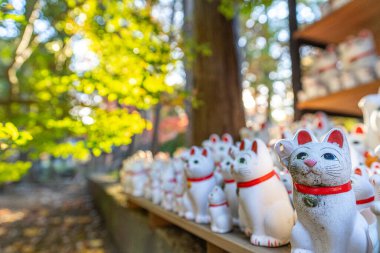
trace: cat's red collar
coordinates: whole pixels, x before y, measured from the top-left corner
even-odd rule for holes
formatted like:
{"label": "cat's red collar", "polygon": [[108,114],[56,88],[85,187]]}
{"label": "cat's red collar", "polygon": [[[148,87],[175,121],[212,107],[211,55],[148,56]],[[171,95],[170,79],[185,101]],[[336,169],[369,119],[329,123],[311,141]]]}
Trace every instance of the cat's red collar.
{"label": "cat's red collar", "polygon": [[315,187],[294,183],[294,189],[299,192],[301,193],[315,195],[326,195],[337,194],[347,192],[351,190],[352,189],[351,182],[348,182],[342,185],[335,186]]}
{"label": "cat's red collar", "polygon": [[227,184],[229,183],[233,183],[236,181],[233,179],[226,179],[223,181]]}
{"label": "cat's red collar", "polygon": [[374,198],[376,197],[372,196],[366,199],[357,200],[356,203],[358,205],[370,203],[374,201],[376,199]]}
{"label": "cat's red collar", "polygon": [[272,171],[266,174],[265,175],[255,179],[249,181],[243,182],[238,182],[237,185],[238,188],[247,188],[253,186],[254,186],[263,182],[271,178],[276,175],[277,175],[275,171],[273,169]]}
{"label": "cat's red collar", "polygon": [[197,182],[204,181],[213,177],[214,173],[213,172],[207,176],[199,178],[187,178],[187,181],[190,182]]}
{"label": "cat's red collar", "polygon": [[218,204],[209,204],[209,207],[213,207],[224,206],[224,205],[228,206],[228,202],[226,200],[225,202]]}

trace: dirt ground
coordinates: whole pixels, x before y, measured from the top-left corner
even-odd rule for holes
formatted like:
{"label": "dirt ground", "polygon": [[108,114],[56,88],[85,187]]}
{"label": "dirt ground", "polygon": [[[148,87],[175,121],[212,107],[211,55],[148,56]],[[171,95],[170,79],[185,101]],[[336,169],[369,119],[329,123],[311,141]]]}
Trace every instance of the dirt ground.
{"label": "dirt ground", "polygon": [[103,225],[97,212],[95,211],[90,198],[86,191],[86,187],[84,182],[61,182],[43,186],[34,184],[27,184],[23,183],[15,185],[8,185],[0,194],[0,253],[117,253]]}

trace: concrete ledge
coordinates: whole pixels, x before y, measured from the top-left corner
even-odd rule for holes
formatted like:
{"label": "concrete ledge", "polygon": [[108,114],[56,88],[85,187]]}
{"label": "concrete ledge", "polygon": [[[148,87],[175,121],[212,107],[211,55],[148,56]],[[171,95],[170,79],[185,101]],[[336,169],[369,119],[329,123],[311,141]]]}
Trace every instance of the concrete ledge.
{"label": "concrete ledge", "polygon": [[88,181],[88,188],[96,207],[101,215],[112,238],[121,253],[191,253],[206,252],[206,242],[190,234],[175,226],[167,226],[163,227],[154,223],[159,221],[153,217],[144,209],[133,206],[127,207],[127,197],[122,191],[122,186],[109,177],[100,175],[91,177]]}
{"label": "concrete ledge", "polygon": [[165,210],[161,207],[154,204],[148,200],[124,194],[121,185],[104,176],[97,177],[92,177],[89,181],[89,188],[96,205],[104,218],[107,226],[122,252],[199,252],[216,253],[224,253],[228,252],[235,253],[286,253],[290,252],[290,247],[286,246],[277,248],[270,248],[253,246],[245,236],[236,228],[232,233],[222,234],[218,234],[214,233],[210,230],[209,225],[200,225],[182,218],[171,212]]}

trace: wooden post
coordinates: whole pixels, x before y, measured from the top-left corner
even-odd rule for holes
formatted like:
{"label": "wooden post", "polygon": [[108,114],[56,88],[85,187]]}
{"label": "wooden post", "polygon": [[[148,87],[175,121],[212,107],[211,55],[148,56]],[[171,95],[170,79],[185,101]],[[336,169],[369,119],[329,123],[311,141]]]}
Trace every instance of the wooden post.
{"label": "wooden post", "polygon": [[200,106],[193,108],[193,117],[191,122],[193,133],[193,145],[199,145],[213,133],[220,134],[229,133],[237,139],[239,136],[239,130],[245,126],[245,120],[244,109],[242,99],[242,94],[240,66],[238,52],[236,45],[236,40],[238,36],[234,19],[228,19],[220,13],[219,8],[220,1],[194,0],[193,23],[194,31],[193,36],[197,45],[205,45],[210,51],[208,54],[196,52],[193,63],[193,89]]}
{"label": "wooden post", "polygon": [[228,252],[223,249],[209,242],[207,242],[207,253],[226,253]]}
{"label": "wooden post", "polygon": [[168,222],[168,221],[153,213],[149,212],[148,219],[149,226],[154,229],[155,228],[164,227],[172,225],[172,224]]}
{"label": "wooden post", "polygon": [[294,119],[298,121],[301,117],[301,111],[297,109],[298,98],[297,95],[298,91],[302,90],[301,76],[300,55],[299,49],[300,45],[299,41],[294,37],[294,33],[297,29],[298,26],[296,14],[296,0],[288,0],[289,16],[289,26],[290,38],[289,43],[291,60],[292,64],[292,82],[294,97]]}

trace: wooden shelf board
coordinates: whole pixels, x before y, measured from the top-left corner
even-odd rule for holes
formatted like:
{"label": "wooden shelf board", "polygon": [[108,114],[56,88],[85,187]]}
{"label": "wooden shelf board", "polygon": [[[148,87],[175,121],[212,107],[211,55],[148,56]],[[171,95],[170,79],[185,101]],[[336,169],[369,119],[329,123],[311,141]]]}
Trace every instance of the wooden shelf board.
{"label": "wooden shelf board", "polygon": [[351,89],[343,90],[339,92],[331,94],[327,96],[313,99],[308,101],[298,103],[297,108],[301,110],[310,110],[315,111],[319,110],[332,113],[346,115],[355,116],[359,117],[362,116],[362,112],[358,105],[359,100],[366,95],[371,94],[377,93],[380,87],[380,80],[371,83],[358,86]]}
{"label": "wooden shelf board", "polygon": [[202,225],[185,219],[180,217],[174,213],[167,211],[159,206],[154,204],[150,201],[146,199],[132,196],[133,195],[127,195],[127,200],[166,220],[171,223],[212,244],[228,252],[235,253],[282,253],[286,253],[290,252],[290,246],[286,246],[277,248],[269,248],[253,246],[253,245],[249,243],[249,239],[244,234],[237,230],[231,233],[223,234],[219,234],[215,233],[210,230],[209,225]]}
{"label": "wooden shelf board", "polygon": [[301,40],[312,41],[324,44],[337,44],[345,40],[349,35],[357,35],[360,30],[365,29],[369,29],[374,33],[378,52],[380,53],[380,0],[352,0],[352,1],[324,17],[320,20],[301,29],[295,32],[294,37]]}

